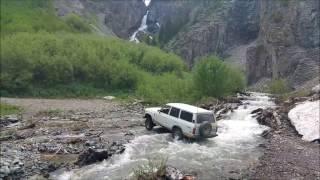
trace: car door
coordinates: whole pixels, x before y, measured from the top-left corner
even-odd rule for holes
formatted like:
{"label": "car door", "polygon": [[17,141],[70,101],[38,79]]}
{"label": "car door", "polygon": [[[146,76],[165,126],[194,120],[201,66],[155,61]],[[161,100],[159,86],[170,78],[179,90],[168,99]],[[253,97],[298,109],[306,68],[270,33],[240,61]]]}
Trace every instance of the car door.
{"label": "car door", "polygon": [[157,120],[161,126],[163,126],[169,128],[168,125],[168,119],[170,119],[171,118],[169,114],[171,108],[170,106],[167,106],[163,107],[163,108],[159,110],[158,115]]}
{"label": "car door", "polygon": [[182,128],[180,125],[179,114],[180,116],[180,109],[173,107],[172,107],[169,114],[170,118],[169,116],[170,119],[167,122],[167,127],[170,129],[174,128],[172,127],[175,126],[180,126],[178,127]]}
{"label": "car door", "polygon": [[193,113],[188,112],[183,110],[181,110],[179,120],[180,125],[181,123],[181,127],[185,135],[193,135],[193,130],[195,126],[195,124],[193,118]]}

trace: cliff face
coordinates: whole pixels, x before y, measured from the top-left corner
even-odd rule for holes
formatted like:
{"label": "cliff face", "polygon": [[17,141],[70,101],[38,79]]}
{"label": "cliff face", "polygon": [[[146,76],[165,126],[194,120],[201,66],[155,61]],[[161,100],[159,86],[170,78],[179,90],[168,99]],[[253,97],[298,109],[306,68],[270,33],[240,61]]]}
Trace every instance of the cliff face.
{"label": "cliff face", "polygon": [[[257,83],[262,79],[283,78],[287,79],[290,85],[296,88],[306,82],[311,80],[315,80],[319,75],[319,36],[320,32],[319,21],[319,0],[253,0],[193,1],[153,0],[150,9],[150,15],[151,22],[157,22],[160,24],[159,37],[161,42],[161,32],[166,32],[167,29],[174,29],[177,31],[171,31],[170,39],[165,41],[164,47],[168,50],[173,51],[183,57],[191,67],[198,58],[209,54],[216,54],[225,58],[226,60],[241,66],[245,69],[249,85]],[[177,29],[171,27],[177,24],[182,26]]]}
{"label": "cliff face", "polygon": [[257,45],[248,49],[247,54],[247,60],[246,64],[247,68],[247,79],[250,84],[255,83],[262,78],[287,78],[289,82],[293,87],[297,87],[319,76],[319,61],[320,31],[319,22],[320,18],[319,9],[319,1],[315,0],[297,1],[299,0],[285,1],[271,0],[269,1],[261,1],[260,20],[260,30]]}
{"label": "cliff face", "polygon": [[65,16],[70,13],[74,13],[79,15],[83,17],[92,23],[93,28],[98,32],[102,34],[115,35],[119,37],[124,39],[128,39],[131,34],[139,27],[142,18],[146,12],[146,6],[142,0],[78,0],[54,0],[54,5],[58,15],[61,16]]}

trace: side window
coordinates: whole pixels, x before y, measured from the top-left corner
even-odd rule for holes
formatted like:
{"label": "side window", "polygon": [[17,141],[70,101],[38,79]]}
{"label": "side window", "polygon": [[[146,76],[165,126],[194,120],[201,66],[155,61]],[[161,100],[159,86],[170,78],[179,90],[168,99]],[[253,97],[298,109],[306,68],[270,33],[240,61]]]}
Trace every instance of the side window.
{"label": "side window", "polygon": [[180,118],[181,119],[189,122],[193,122],[192,121],[193,114],[185,111],[181,111]]}
{"label": "side window", "polygon": [[166,106],[162,108],[161,108],[160,112],[167,114],[168,114],[170,110],[170,106]]}
{"label": "side window", "polygon": [[172,107],[170,113],[171,116],[178,118],[179,117],[180,109],[179,109]]}

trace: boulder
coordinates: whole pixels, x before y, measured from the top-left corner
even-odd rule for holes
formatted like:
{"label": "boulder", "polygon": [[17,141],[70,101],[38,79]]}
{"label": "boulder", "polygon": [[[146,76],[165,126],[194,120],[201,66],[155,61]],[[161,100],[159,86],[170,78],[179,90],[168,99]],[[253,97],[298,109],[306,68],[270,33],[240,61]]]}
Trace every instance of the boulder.
{"label": "boulder", "polygon": [[81,153],[78,158],[77,162],[74,164],[80,165],[78,166],[83,166],[88,165],[93,163],[102,161],[110,156],[107,149],[96,149],[88,148],[88,149]]}

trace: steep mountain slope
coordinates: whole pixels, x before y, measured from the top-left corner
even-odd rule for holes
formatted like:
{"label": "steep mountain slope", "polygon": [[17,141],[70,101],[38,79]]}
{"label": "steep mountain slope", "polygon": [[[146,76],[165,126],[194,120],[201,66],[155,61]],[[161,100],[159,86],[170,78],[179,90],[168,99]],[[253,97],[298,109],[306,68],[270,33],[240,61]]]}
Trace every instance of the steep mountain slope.
{"label": "steep mountain slope", "polygon": [[147,24],[147,32],[141,32],[137,33],[137,38],[150,44],[159,46],[166,50],[171,51],[181,56],[186,61],[191,69],[199,57],[214,54],[221,56],[227,61],[245,70],[249,85],[264,84],[271,79],[283,78],[288,80],[291,87],[298,88],[306,83],[313,85],[318,82],[319,68],[319,61],[320,31],[319,22],[320,18],[319,1],[315,0],[217,0],[213,1],[203,0],[199,1],[193,0],[152,0],[147,8],[142,0],[53,0],[58,15],[65,16],[71,13],[75,13],[88,20],[98,33],[117,36],[126,40],[138,29],[143,17],[148,11]]}
{"label": "steep mountain slope", "polygon": [[61,16],[65,16],[71,13],[74,13],[89,20],[96,31],[102,34],[115,35],[121,38],[126,39],[137,29],[140,24],[142,18],[146,11],[146,6],[142,0],[132,0],[128,1],[118,0],[109,0],[105,1],[101,0],[54,0],[54,5],[58,15]]}
{"label": "steep mountain slope", "polygon": [[198,1],[173,1],[153,0],[150,7],[149,26],[153,27],[152,23],[156,22],[160,24],[159,37],[159,41],[162,42],[165,49],[172,51],[183,57],[191,67],[198,57],[210,54],[217,54],[226,58],[226,60],[241,66],[246,70],[248,83],[252,85],[268,79],[283,78],[287,79],[291,86],[297,88],[309,80],[316,82],[319,74],[319,15],[319,0],[272,0],[268,1],[250,0]]}

